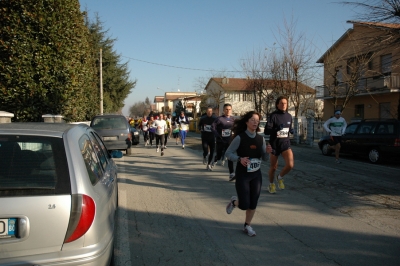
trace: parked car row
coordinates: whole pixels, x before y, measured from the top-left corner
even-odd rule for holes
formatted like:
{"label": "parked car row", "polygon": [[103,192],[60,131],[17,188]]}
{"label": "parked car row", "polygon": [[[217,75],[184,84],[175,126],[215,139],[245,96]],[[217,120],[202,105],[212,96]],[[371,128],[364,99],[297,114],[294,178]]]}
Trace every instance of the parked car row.
{"label": "parked car row", "polygon": [[122,152],[113,150],[116,146],[106,147],[102,139],[94,129],[84,124],[48,123],[5,123],[0,126],[0,265],[109,265],[113,259],[113,250],[115,235],[115,218],[118,202],[117,167],[112,158],[122,158]]}
{"label": "parked car row", "polygon": [[[397,120],[361,120],[363,121],[351,123],[348,125],[342,138],[341,148],[340,152],[363,156],[367,157],[371,163],[379,163],[387,159],[396,158],[400,158],[400,122]],[[330,136],[326,136],[321,138],[318,145],[324,155],[328,155],[332,154],[333,150],[329,148],[330,144]]]}

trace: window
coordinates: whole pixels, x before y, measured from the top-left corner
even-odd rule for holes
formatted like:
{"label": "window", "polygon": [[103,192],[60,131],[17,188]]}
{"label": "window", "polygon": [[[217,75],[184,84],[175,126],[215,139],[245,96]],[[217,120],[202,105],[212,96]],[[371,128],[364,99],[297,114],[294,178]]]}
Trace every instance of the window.
{"label": "window", "polygon": [[88,136],[87,135],[83,135],[80,139],[79,141],[79,145],[85,164],[89,178],[93,186],[94,185],[101,179],[103,173],[102,170],[99,160]]}
{"label": "window", "polygon": [[251,103],[252,99],[252,94],[250,93],[243,93],[242,96],[243,101],[250,101]]}
{"label": "window", "polygon": [[358,129],[357,132],[357,134],[367,134],[374,133],[375,125],[376,127],[376,122],[367,122],[362,124],[361,125]]}
{"label": "window", "polygon": [[379,125],[375,133],[375,134],[386,135],[390,134],[394,134],[394,124],[384,123],[383,123]]}
{"label": "window", "polygon": [[361,105],[355,105],[355,111],[354,116],[357,118],[362,118],[360,119],[364,118],[364,104],[359,104]]}
{"label": "window", "polygon": [[389,74],[391,73],[392,63],[392,54],[381,55],[381,70],[382,74]]}
{"label": "window", "polygon": [[56,138],[37,136],[28,136],[2,135],[0,142],[0,186],[6,190],[0,191],[0,197],[4,192],[6,196],[23,195],[29,196],[38,195],[61,194],[70,192],[70,179],[64,145],[62,138]]}
{"label": "window", "polygon": [[346,126],[345,134],[354,134],[355,130],[356,130],[358,125],[359,125],[357,122],[356,124],[352,124],[347,127]]}
{"label": "window", "polygon": [[391,118],[390,107],[390,102],[385,102],[387,103],[380,103],[379,106],[379,114],[381,119],[389,119]]}

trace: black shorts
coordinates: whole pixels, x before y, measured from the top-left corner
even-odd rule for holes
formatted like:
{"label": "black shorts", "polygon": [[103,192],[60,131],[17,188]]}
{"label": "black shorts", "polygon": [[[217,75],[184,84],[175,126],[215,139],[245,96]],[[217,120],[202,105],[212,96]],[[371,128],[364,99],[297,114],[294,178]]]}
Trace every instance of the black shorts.
{"label": "black shorts", "polygon": [[275,143],[271,143],[272,151],[271,153],[276,156],[278,156],[283,152],[287,150],[291,149],[290,144],[290,139],[286,139],[282,140],[277,139],[273,142]]}
{"label": "black shorts", "polygon": [[330,145],[332,145],[332,146],[342,142],[342,137],[340,136],[330,136]]}

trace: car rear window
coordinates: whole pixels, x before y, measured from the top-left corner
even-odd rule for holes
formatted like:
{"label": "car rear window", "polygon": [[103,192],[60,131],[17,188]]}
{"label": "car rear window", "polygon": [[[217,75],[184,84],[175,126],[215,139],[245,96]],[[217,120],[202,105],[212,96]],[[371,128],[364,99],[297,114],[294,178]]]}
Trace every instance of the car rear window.
{"label": "car rear window", "polygon": [[2,135],[0,138],[0,196],[27,196],[44,195],[67,194],[71,192],[67,162],[63,140],[58,138],[35,136],[17,136],[13,135],[7,136]]}
{"label": "car rear window", "polygon": [[379,125],[375,133],[376,134],[380,134],[384,135],[389,134],[394,134],[395,132],[395,125],[393,124],[388,123],[384,123]]}
{"label": "car rear window", "polygon": [[91,127],[95,129],[127,129],[127,122],[125,118],[123,117],[98,117],[93,119]]}

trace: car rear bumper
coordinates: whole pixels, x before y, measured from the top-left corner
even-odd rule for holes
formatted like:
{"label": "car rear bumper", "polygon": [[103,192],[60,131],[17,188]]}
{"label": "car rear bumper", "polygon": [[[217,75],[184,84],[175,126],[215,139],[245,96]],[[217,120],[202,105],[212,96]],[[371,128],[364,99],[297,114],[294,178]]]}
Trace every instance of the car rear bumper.
{"label": "car rear bumper", "polygon": [[105,243],[101,243],[94,245],[77,249],[65,250],[51,253],[36,255],[15,258],[5,259],[0,259],[0,265],[7,265],[11,266],[24,265],[44,265],[77,266],[94,266],[109,265],[110,261],[112,257],[114,245],[114,236]]}
{"label": "car rear bumper", "polygon": [[125,140],[127,141],[103,141],[108,151],[109,150],[125,150],[129,148],[131,148],[131,144],[129,140]]}

